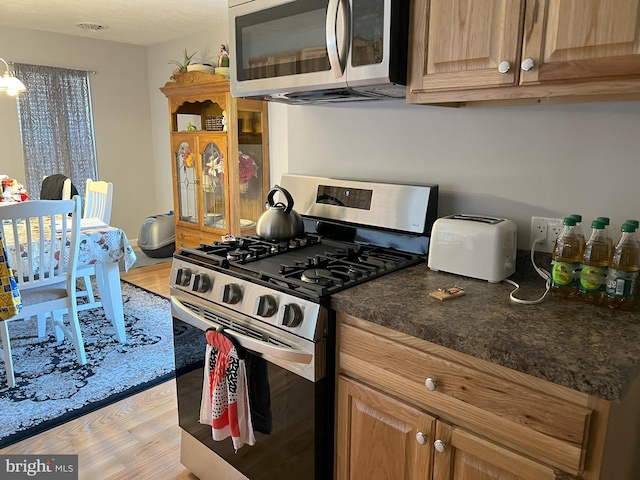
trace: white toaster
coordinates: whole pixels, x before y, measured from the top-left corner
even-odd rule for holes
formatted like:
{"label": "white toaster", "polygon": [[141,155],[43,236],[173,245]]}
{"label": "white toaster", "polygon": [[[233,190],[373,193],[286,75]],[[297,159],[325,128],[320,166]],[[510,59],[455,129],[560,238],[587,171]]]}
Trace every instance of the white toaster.
{"label": "white toaster", "polygon": [[484,216],[459,214],[440,218],[435,221],[431,233],[428,257],[428,265],[430,269],[486,280],[493,283],[499,282],[513,274],[515,270],[517,239],[517,229],[515,223],[508,219]]}

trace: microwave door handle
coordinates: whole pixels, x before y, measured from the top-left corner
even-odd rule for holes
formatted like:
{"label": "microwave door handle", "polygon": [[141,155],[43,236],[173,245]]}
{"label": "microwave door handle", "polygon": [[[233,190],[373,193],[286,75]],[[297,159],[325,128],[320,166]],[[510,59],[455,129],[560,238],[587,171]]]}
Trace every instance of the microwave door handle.
{"label": "microwave door handle", "polygon": [[[230,329],[224,328],[225,334],[232,336],[240,345],[248,350],[270,356],[274,358],[286,361],[307,364],[311,363],[313,356],[312,354],[284,347],[273,345],[244,335]],[[207,321],[189,309],[178,299],[171,295],[172,314],[178,313],[177,318],[199,329],[204,331],[209,328],[214,328],[219,331],[223,330],[223,326],[211,321]]]}
{"label": "microwave door handle", "polygon": [[[345,72],[345,66],[347,54],[347,46],[350,33],[349,0],[330,0],[327,8],[326,29],[326,41],[327,51],[331,69],[334,73],[335,77],[339,78],[343,76]],[[342,14],[344,26],[343,40],[339,45],[338,40],[338,16],[339,10]]]}

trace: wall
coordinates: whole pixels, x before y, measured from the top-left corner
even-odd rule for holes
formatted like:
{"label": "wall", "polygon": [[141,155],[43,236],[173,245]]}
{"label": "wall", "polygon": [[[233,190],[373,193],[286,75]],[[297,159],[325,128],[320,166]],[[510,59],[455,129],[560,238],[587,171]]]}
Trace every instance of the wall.
{"label": "wall", "polygon": [[[441,189],[439,214],[470,213],[504,216],[517,222],[520,248],[528,248],[531,215],[561,217],[568,213],[581,213],[587,220],[600,215],[612,216],[612,227],[616,230],[625,218],[640,218],[640,135],[640,102],[601,103],[545,106],[452,109],[439,107],[405,105],[403,101],[342,104],[338,106],[288,106],[277,104],[269,105],[271,184],[277,183],[284,172],[346,177],[366,180],[440,184]],[[136,239],[142,220],[149,215],[173,210],[167,101],[159,89],[168,81],[172,68],[166,61],[181,58],[183,49],[199,52],[193,60],[216,57],[221,43],[229,43],[225,16],[209,32],[146,48],[76,37],[0,27],[1,56],[7,60],[95,70],[99,73],[91,77],[100,177],[115,183],[113,223],[123,227],[130,238]],[[23,178],[22,156],[14,100],[5,96],[0,97],[0,172]]]}
{"label": "wall", "polygon": [[[0,56],[7,61],[96,71],[90,78],[99,179],[114,182],[114,197],[111,223],[123,229],[132,240],[137,238],[140,226],[146,217],[156,213],[156,186],[153,180],[155,175],[153,162],[147,63],[147,49],[143,47],[78,37],[5,27],[0,27]],[[0,103],[0,173],[19,179],[24,179],[24,166],[15,99],[2,94]]]}
{"label": "wall", "polygon": [[587,232],[592,218],[599,216],[611,216],[614,233],[625,219],[640,217],[640,102],[621,102],[543,106],[450,109],[452,108],[406,105],[402,100],[333,106],[287,106],[287,170],[292,173],[310,174],[367,180],[413,183],[437,183],[440,187],[439,216],[460,213],[502,216],[514,220],[518,226],[519,248],[529,249],[530,216],[563,217],[571,213],[582,213]]}

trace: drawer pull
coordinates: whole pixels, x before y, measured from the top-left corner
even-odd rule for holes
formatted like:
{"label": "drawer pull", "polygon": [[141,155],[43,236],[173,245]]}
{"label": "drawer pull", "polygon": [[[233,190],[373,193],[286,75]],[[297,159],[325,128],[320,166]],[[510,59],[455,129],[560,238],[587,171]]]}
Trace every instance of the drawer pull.
{"label": "drawer pull", "polygon": [[434,442],[434,447],[436,451],[440,453],[444,453],[445,452],[447,447],[445,443],[439,439]]}
{"label": "drawer pull", "polygon": [[418,432],[416,435],[416,439],[419,444],[421,445],[425,445],[427,442],[427,436],[422,432]]}
{"label": "drawer pull", "polygon": [[434,379],[430,378],[427,378],[425,381],[425,385],[427,389],[431,391],[435,391],[437,388],[437,383]]}

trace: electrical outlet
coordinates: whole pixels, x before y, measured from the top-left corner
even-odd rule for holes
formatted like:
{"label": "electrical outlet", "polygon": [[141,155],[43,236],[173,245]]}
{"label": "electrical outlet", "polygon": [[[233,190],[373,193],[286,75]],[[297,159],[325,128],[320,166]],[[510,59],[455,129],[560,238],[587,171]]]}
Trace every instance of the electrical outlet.
{"label": "electrical outlet", "polygon": [[534,239],[541,238],[545,240],[537,243],[533,247],[536,251],[550,253],[552,252],[556,241],[563,226],[563,220],[558,218],[532,217],[531,226],[531,235],[530,240],[533,245]]}

